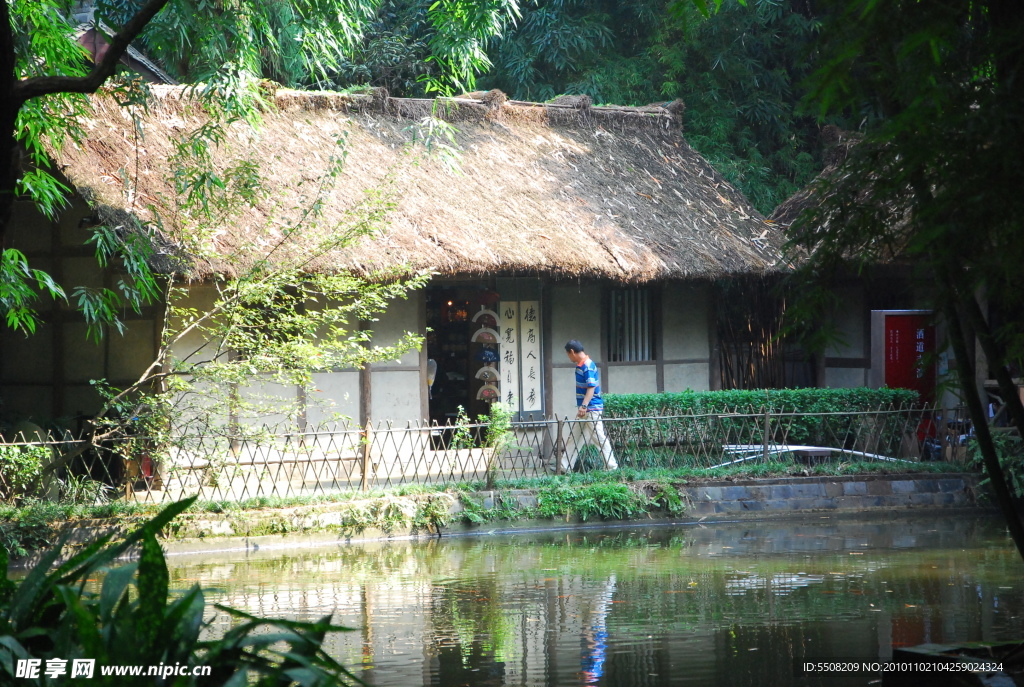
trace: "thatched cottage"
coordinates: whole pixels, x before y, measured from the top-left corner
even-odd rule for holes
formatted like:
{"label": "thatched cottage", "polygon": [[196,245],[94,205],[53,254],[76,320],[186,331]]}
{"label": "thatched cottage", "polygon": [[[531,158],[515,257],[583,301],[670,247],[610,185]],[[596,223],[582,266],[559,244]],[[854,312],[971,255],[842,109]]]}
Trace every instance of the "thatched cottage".
{"label": "thatched cottage", "polygon": [[[426,336],[427,345],[396,362],[318,375],[318,387],[353,419],[446,419],[461,404],[478,413],[489,397],[511,398],[523,416],[566,416],[574,407],[572,366],[562,351],[566,339],[581,339],[601,366],[606,391],[624,393],[716,388],[719,384],[715,310],[709,293],[714,280],[737,275],[773,275],[789,269],[780,250],[784,237],[684,141],[676,108],[593,107],[585,98],[553,105],[509,101],[499,92],[442,101],[395,99],[380,93],[350,95],[281,91],[267,95],[271,104],[258,131],[234,124],[214,154],[256,161],[269,196],[231,219],[190,262],[194,302],[203,303],[211,275],[241,268],[241,247],[272,241],[315,179],[330,165],[340,137],[346,139],[346,162],[324,208],[325,225],[339,218],[371,188],[387,181],[395,203],[384,234],[323,258],[309,268],[366,273],[396,267],[433,272],[429,286],[393,306],[372,329],[385,342],[408,330]],[[169,166],[181,135],[204,123],[207,114],[178,87],[157,87],[148,111],[130,113],[103,96],[94,97],[94,114],[84,125],[89,136],[57,153],[54,164],[77,192],[68,210],[54,223],[39,217],[27,203],[19,207],[12,242],[65,283],[96,286],[111,278],[97,269],[83,226],[98,221],[158,220],[170,252],[185,220],[169,200],[177,195]],[[30,338],[4,331],[0,375],[5,413],[42,420],[89,415],[99,404],[90,380],[103,378],[116,385],[134,380],[155,355],[163,310],[157,305],[127,319],[127,332],[87,344],[81,317],[56,303],[40,331]],[[410,140],[424,137],[424,117],[431,115],[454,125],[454,139],[429,139],[457,150],[456,172],[436,156],[409,154]],[[432,394],[428,392],[427,371],[431,358],[440,367]],[[486,360],[482,348],[499,350],[499,361]],[[313,408],[305,420],[319,420]]]}
{"label": "thatched cottage", "polygon": [[[829,387],[884,386],[916,389],[928,401],[944,401],[947,406],[959,405],[949,374],[951,352],[942,348],[944,324],[931,310],[930,286],[916,276],[911,260],[904,256],[881,251],[870,266],[870,275],[852,265],[840,265],[831,277],[831,287],[840,305],[830,314],[836,337],[816,359],[816,378],[820,385]],[[825,201],[835,193],[835,185],[850,178],[851,173],[842,167],[852,149],[863,137],[829,124],[821,129],[825,167],[812,182],[779,205],[769,220],[786,233],[799,220],[818,230],[832,222]],[[898,228],[906,222],[903,207],[872,207],[872,214],[879,225]],[[852,179],[858,188],[871,181]]]}

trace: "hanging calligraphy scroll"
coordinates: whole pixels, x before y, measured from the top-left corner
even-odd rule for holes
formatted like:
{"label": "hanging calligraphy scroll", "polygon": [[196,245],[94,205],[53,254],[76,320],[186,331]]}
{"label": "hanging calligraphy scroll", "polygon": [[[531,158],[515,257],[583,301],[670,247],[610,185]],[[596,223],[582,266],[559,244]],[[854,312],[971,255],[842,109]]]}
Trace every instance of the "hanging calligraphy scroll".
{"label": "hanging calligraphy scroll", "polygon": [[521,413],[543,413],[542,385],[541,342],[539,301],[521,301],[519,334],[520,338],[520,355]]}
{"label": "hanging calligraphy scroll", "polygon": [[499,307],[499,323],[500,365],[502,401],[509,405],[513,412],[518,412],[520,407],[520,362],[519,339],[519,303],[515,301],[502,301]]}

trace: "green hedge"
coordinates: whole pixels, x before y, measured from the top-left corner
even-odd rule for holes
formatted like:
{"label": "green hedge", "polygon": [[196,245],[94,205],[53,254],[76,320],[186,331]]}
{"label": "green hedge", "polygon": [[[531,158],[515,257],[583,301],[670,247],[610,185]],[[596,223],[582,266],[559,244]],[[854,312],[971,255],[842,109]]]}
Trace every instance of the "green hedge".
{"label": "green hedge", "polygon": [[901,389],[816,389],[694,392],[620,395],[610,394],[605,397],[606,428],[616,450],[628,456],[626,463],[646,466],[713,465],[728,459],[730,455],[725,447],[755,445],[765,442],[766,429],[769,442],[790,445],[827,446],[895,457],[908,429],[916,427],[921,412],[912,410],[919,402],[918,392]]}
{"label": "green hedge", "polygon": [[605,413],[607,417],[636,417],[687,414],[703,414],[723,412],[766,412],[831,413],[872,411],[884,408],[908,407],[920,402],[917,391],[902,389],[849,388],[845,389],[804,388],[798,389],[695,391],[654,394],[605,394]]}

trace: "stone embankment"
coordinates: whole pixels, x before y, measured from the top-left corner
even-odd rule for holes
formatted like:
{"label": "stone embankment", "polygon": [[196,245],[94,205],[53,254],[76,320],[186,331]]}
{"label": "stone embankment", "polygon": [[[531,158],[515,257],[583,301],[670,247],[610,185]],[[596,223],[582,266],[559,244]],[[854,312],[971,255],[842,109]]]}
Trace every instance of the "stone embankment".
{"label": "stone embankment", "polygon": [[[978,508],[979,475],[968,473],[775,478],[760,480],[711,481],[677,487],[685,506],[684,513],[671,516],[654,510],[644,515],[644,521],[678,524],[740,519],[799,518],[802,514],[917,513],[928,510]],[[275,511],[248,513],[244,521],[245,531],[240,531],[238,520],[206,516],[192,521],[180,530],[183,537],[168,543],[171,552],[311,546],[409,536],[436,536],[439,532],[429,527],[398,527],[386,531],[375,527],[357,528],[345,527],[343,510],[333,511],[321,506],[287,509],[287,513]],[[531,511],[539,506],[537,493],[531,490],[507,490],[477,493],[470,496],[486,510],[497,508],[500,503],[517,505],[524,512],[523,518],[492,520],[481,525],[467,524],[461,516],[466,508],[456,499],[449,505],[450,523],[439,531],[443,535],[501,532],[528,529],[617,526],[625,521],[542,519],[531,518]],[[276,522],[287,534],[245,536],[245,532],[260,532],[260,519]],[[200,530],[205,534],[201,539],[188,535]]]}
{"label": "stone embankment", "polygon": [[760,514],[788,514],[803,511],[868,511],[880,509],[902,509],[928,507],[966,507],[975,505],[979,476],[972,474],[887,475],[780,478],[769,481],[759,480],[708,483],[695,486],[685,486],[680,489],[691,505],[686,514],[697,517],[715,515]]}
{"label": "stone embankment", "polygon": [[[574,517],[540,518],[538,491],[518,489],[459,495],[445,493],[287,507],[229,511],[223,513],[191,512],[180,515],[165,533],[168,553],[228,551],[324,546],[367,540],[502,532],[529,529],[617,526],[627,521],[594,518],[584,521]],[[979,475],[970,473],[912,474],[795,477],[692,482],[675,485],[636,483],[631,488],[638,492],[647,492],[651,506],[634,513],[632,522],[682,524],[749,519],[799,518],[812,513],[822,516],[858,513],[888,515],[952,509],[979,508]],[[132,527],[143,517],[115,523],[101,520],[71,522],[71,547],[80,546],[104,533],[116,534]],[[659,490],[676,489],[681,507],[671,514],[654,506]],[[38,553],[20,561],[23,566],[40,557]]]}

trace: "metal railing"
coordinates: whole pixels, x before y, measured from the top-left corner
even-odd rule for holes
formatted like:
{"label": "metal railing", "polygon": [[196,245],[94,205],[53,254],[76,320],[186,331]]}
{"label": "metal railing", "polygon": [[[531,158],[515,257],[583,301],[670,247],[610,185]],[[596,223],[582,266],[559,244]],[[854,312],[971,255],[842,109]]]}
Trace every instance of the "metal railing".
{"label": "metal railing", "polygon": [[139,436],[90,447],[86,441],[65,436],[34,437],[0,445],[0,502],[28,497],[85,502],[116,498],[161,502],[197,495],[200,499],[240,501],[264,497],[287,497],[393,488],[413,484],[453,486],[604,468],[705,468],[788,459],[812,462],[831,460],[964,460],[967,423],[961,410],[920,407],[832,413],[789,413],[750,409],[727,412],[604,419],[601,424],[568,418],[515,423],[502,451],[484,445],[486,424],[447,425],[379,422],[362,426],[341,424],[298,431],[267,427],[234,428],[230,431],[191,432],[163,442]]}

